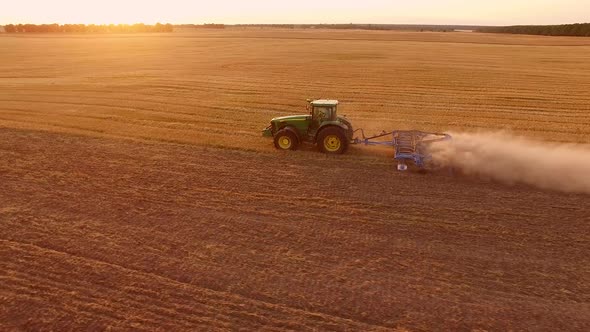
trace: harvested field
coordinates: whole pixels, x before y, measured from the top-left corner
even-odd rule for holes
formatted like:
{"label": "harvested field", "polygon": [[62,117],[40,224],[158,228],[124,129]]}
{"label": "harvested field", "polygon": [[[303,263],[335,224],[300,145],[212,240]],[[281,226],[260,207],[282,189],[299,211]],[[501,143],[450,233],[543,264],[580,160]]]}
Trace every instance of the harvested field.
{"label": "harvested field", "polygon": [[274,116],[303,112],[307,97],[326,97],[339,99],[343,103],[340,111],[352,119],[356,125],[377,130],[393,128],[431,130],[508,129],[530,136],[562,141],[590,142],[590,62],[586,60],[590,52],[590,40],[586,38],[563,38],[484,35],[476,34],[349,32],[229,32],[225,34],[220,32],[153,36],[21,36],[0,38],[3,61],[0,67],[1,124],[5,126],[82,134],[169,141],[271,152],[271,146],[259,138],[259,130]]}
{"label": "harvested field", "polygon": [[443,173],[396,173],[388,153],[371,153],[355,146],[349,155],[328,157],[311,150],[279,154],[259,132],[273,116],[304,112],[305,97],[336,97],[353,124],[371,129],[474,130],[509,130],[520,135],[556,141],[590,143],[590,39],[438,33],[230,30],[166,35],[120,35],[0,36],[0,300],[0,327],[5,330],[102,330],[106,328],[144,330],[501,330],[590,330],[590,197],[498,183]]}

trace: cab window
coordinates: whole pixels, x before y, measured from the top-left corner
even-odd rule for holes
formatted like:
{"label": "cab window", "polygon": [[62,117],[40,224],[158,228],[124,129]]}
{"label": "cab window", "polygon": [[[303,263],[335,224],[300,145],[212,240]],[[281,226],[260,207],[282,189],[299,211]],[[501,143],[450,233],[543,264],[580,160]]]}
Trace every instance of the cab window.
{"label": "cab window", "polygon": [[321,121],[327,120],[330,119],[333,109],[333,107],[317,106],[314,109],[313,116],[314,120]]}

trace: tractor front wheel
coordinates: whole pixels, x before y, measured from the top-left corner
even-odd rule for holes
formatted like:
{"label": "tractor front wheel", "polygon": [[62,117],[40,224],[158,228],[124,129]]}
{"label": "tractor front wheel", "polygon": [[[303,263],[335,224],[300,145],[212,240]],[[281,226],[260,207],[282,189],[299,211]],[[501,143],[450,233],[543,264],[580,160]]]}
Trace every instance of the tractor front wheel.
{"label": "tractor front wheel", "polygon": [[274,137],[274,144],[277,149],[284,150],[296,150],[299,143],[297,135],[291,130],[287,129],[280,129]]}
{"label": "tractor front wheel", "polygon": [[322,130],[321,130],[317,137],[317,144],[321,152],[329,154],[342,154],[347,150],[348,146],[348,141],[342,129],[337,127],[328,127]]}

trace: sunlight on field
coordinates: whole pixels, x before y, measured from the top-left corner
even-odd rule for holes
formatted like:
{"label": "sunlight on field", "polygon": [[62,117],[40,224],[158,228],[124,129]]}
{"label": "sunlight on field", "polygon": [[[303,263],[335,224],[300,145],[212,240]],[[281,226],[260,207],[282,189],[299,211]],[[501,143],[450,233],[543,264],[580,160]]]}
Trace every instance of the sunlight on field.
{"label": "sunlight on field", "polygon": [[0,51],[4,60],[0,65],[0,126],[177,142],[269,151],[271,144],[259,138],[259,131],[274,116],[305,112],[305,99],[309,97],[328,97],[341,100],[341,114],[347,115],[355,126],[378,131],[386,129],[459,130],[502,129],[529,136],[559,141],[588,142],[590,138],[590,62],[585,60],[590,50],[590,41],[578,38],[555,38],[482,34],[409,33],[391,32],[265,31],[236,29],[220,32],[178,33],[170,36],[154,35],[85,36],[71,35],[0,37]]}
{"label": "sunlight on field", "polygon": [[[0,35],[0,330],[101,330],[390,331],[464,331],[589,330],[590,248],[588,151],[555,143],[530,143],[529,138],[561,142],[590,142],[590,39],[447,33],[232,29],[221,31],[141,35],[42,34]],[[400,128],[442,132],[503,131],[495,136],[478,133],[458,135],[434,155],[446,169],[423,172],[397,172],[391,146],[373,149],[354,146],[346,155],[323,155],[311,147],[296,151],[276,151],[271,140],[260,136],[272,117],[306,112],[306,98],[339,98],[339,113],[369,133]]]}

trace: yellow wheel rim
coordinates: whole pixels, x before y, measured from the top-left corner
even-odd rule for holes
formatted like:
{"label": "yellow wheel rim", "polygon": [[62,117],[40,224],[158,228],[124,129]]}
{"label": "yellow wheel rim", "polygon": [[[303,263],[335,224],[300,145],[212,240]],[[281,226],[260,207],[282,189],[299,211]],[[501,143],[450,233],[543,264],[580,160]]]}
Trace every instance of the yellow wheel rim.
{"label": "yellow wheel rim", "polygon": [[287,136],[281,136],[280,138],[279,136],[278,142],[279,146],[283,149],[287,149],[291,148],[292,144],[292,143],[291,139]]}
{"label": "yellow wheel rim", "polygon": [[325,137],[323,142],[324,146],[325,149],[330,152],[335,152],[339,150],[341,146],[341,141],[339,137],[335,135],[329,135]]}

